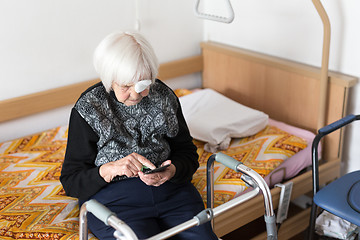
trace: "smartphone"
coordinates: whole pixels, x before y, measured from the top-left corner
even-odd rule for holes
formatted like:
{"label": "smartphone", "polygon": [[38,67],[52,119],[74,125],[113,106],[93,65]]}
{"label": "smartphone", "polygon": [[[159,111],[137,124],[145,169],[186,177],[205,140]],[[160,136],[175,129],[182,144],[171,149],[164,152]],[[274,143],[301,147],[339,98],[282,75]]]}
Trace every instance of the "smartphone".
{"label": "smartphone", "polygon": [[166,165],[153,169],[148,168],[143,170],[143,171],[145,174],[149,174],[153,173],[160,172],[164,171],[166,168],[170,166],[170,164]]}

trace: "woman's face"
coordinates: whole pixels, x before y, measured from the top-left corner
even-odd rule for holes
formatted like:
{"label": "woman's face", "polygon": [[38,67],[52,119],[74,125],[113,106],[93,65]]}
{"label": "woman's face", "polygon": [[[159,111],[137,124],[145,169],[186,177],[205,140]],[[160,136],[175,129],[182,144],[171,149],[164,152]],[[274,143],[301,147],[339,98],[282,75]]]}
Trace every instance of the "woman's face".
{"label": "woman's face", "polygon": [[135,84],[127,85],[121,85],[121,86],[114,82],[112,86],[112,88],[118,101],[123,103],[127,106],[132,106],[137,104],[145,97],[149,94],[149,87],[148,87],[144,90],[138,93],[135,90]]}

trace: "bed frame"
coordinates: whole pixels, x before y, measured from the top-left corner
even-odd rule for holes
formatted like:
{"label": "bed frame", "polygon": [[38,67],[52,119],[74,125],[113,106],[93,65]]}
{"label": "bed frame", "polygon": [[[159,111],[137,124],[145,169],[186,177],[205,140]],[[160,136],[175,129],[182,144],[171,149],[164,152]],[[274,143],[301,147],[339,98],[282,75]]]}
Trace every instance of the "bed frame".
{"label": "bed frame", "polygon": [[[233,47],[211,42],[201,43],[202,55],[186,58],[160,65],[159,78],[165,80],[193,73],[202,72],[203,80],[203,87],[213,89],[245,105],[265,112],[272,118],[299,127],[316,132],[321,109],[319,100],[321,69]],[[0,101],[0,123],[67,105],[74,104],[82,91],[100,79],[87,81],[20,97]],[[328,76],[329,84],[326,92],[325,119],[326,124],[341,118],[345,115],[349,90],[357,82],[356,78],[339,73],[329,72]],[[264,215],[263,198],[259,196],[217,217],[214,224],[215,232],[220,237]],[[322,183],[331,181],[339,176],[342,147],[342,132],[338,131],[325,138],[322,164],[320,168],[320,178]],[[310,209],[306,209],[286,220],[281,227],[279,234],[279,239],[287,239],[306,229],[308,225]],[[311,192],[312,184],[311,171],[307,171],[290,180],[293,184],[292,199]],[[274,208],[278,205],[280,188],[273,188],[272,193]],[[253,239],[266,239],[264,232]]]}
{"label": "bed frame", "polygon": [[[202,43],[204,67],[203,72],[203,87],[214,89],[232,99],[252,108],[260,110],[269,114],[270,118],[284,122],[314,132],[318,129],[320,108],[319,103],[321,69],[237,48],[215,43]],[[325,115],[325,125],[345,116],[349,89],[356,84],[357,78],[333,72],[328,72],[329,84],[326,96]],[[264,214],[263,202],[262,197],[258,197],[218,217],[215,221],[215,232],[221,236],[230,232],[243,225],[256,219]],[[331,181],[339,177],[342,151],[342,144],[343,132],[338,132],[330,135],[323,143],[323,162],[320,168],[320,178],[323,183]],[[308,226],[310,209],[306,209],[286,220],[282,225],[279,232],[279,239],[287,239],[305,230]],[[310,170],[290,180],[294,185],[291,200],[308,193],[312,190],[312,178]],[[272,188],[272,194],[274,209],[278,206],[280,188]],[[266,234],[261,234],[253,239],[266,239]]]}

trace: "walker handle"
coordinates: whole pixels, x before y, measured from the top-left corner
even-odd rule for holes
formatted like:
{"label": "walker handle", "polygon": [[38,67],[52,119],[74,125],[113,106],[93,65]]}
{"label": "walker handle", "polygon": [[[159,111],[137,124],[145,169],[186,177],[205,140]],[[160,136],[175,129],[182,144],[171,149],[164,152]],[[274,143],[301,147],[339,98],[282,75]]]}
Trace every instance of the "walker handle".
{"label": "walker handle", "polygon": [[116,214],[112,212],[106,207],[94,199],[92,199],[86,202],[86,208],[88,212],[90,212],[95,215],[98,219],[102,221],[107,225],[109,226],[108,221],[109,217],[114,216],[116,216]]}
{"label": "walker handle", "polygon": [[227,167],[232,169],[238,172],[237,168],[239,164],[243,164],[242,163],[231,157],[223,153],[220,152],[216,154],[215,159],[216,161],[221,163]]}
{"label": "walker handle", "polygon": [[356,120],[356,116],[352,114],[349,115],[332,123],[318,130],[319,134],[326,135],[348,124],[355,120]]}

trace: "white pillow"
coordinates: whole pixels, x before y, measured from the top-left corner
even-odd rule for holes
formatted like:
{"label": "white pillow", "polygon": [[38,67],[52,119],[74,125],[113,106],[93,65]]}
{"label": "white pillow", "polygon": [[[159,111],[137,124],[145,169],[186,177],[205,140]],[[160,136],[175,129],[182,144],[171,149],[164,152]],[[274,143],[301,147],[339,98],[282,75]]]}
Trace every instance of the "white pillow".
{"label": "white pillow", "polygon": [[268,115],[259,111],[240,104],[230,99],[211,89],[204,89],[179,98],[182,108],[184,116],[189,128],[191,136],[196,139],[206,142],[204,149],[210,152],[226,149],[229,146],[231,138],[249,136],[254,134],[265,128],[268,122]]}

